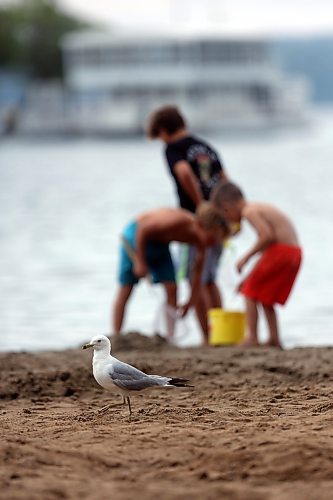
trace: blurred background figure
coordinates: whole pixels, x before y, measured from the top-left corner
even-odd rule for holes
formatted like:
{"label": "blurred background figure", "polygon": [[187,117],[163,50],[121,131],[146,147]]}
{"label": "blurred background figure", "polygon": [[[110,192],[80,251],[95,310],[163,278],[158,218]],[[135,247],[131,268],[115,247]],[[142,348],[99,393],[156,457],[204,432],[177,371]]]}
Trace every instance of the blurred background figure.
{"label": "blurred background figure", "polygon": [[[184,118],[177,107],[165,106],[154,111],[149,118],[147,128],[147,134],[150,139],[159,139],[166,145],[165,154],[170,173],[175,183],[180,207],[195,214],[197,208],[203,200],[209,200],[213,188],[222,180],[227,180],[222,163],[218,155],[211,146],[201,139],[190,134]],[[200,293],[195,305],[197,317],[202,329],[208,339],[208,313],[209,309],[222,307],[222,300],[220,290],[216,283],[216,279],[223,246],[221,241],[206,250],[205,260],[202,275]],[[192,282],[193,267],[197,256],[195,248],[189,245],[183,245],[178,260],[179,278],[185,278]]]}
{"label": "blurred background figure", "polygon": [[[2,350],[18,345],[23,349],[75,345],[94,331],[107,332],[109,322],[109,301],[116,287],[117,248],[123,223],[142,211],[174,204],[175,198],[168,174],[163,168],[159,146],[145,141],[144,128],[151,111],[166,105],[177,106],[187,119],[193,134],[205,137],[223,156],[234,181],[245,187],[250,198],[270,201],[288,212],[297,225],[305,251],[304,268],[281,326],[287,332],[285,346],[328,341],[332,318],[329,273],[321,256],[332,243],[328,229],[333,208],[331,198],[333,70],[333,4],[328,0],[318,2],[258,0],[133,0],[89,2],[82,0],[0,0],[0,180],[2,188],[0,203],[0,261],[2,268],[0,312],[2,320]],[[238,281],[231,269],[241,250],[254,236],[246,226],[225,253],[216,281],[218,287],[223,282],[225,305],[231,308],[238,299],[233,292]],[[125,328],[151,333],[151,310],[157,308],[156,299],[137,287],[135,304],[131,304]],[[198,329],[193,325],[191,345],[201,342]],[[314,282],[319,287],[315,296],[312,292]],[[326,248],[321,244],[325,232]]]}

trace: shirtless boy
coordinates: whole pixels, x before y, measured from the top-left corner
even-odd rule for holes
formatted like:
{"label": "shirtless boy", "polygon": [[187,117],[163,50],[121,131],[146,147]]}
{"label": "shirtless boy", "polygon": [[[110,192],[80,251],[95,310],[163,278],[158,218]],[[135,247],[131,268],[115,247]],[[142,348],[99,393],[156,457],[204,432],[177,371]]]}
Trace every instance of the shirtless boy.
{"label": "shirtless boy", "polygon": [[[140,215],[125,228],[122,238],[119,278],[120,286],[114,305],[113,314],[113,330],[116,335],[120,333],[123,321],[126,305],[135,284],[143,277],[149,275],[154,283],[162,283],[165,289],[168,307],[177,308],[177,290],[174,267],[169,249],[169,243],[173,241],[191,244],[197,249],[191,284],[191,294],[186,304],[180,308],[183,316],[195,305],[200,293],[201,277],[206,249],[229,236],[228,226],[221,216],[218,210],[209,202],[202,202],[194,215],[185,209],[163,208],[150,211]],[[204,342],[208,343],[208,330],[203,331]],[[169,334],[172,338],[172,328]]]}
{"label": "shirtless boy", "polygon": [[269,329],[269,338],[266,345],[281,348],[280,337],[277,318],[275,304],[285,304],[290,293],[301,264],[302,253],[294,226],[287,216],[277,208],[269,204],[249,202],[245,199],[243,193],[235,184],[228,182],[222,182],[217,187],[212,196],[212,201],[220,210],[223,217],[230,223],[240,223],[242,219],[246,219],[254,228],[258,237],[256,242],[237,263],[237,269],[240,273],[246,263],[257,253],[262,253],[260,258],[250,273],[240,286],[239,290],[246,298],[246,311],[248,331],[248,336],[242,345],[253,346],[259,345],[257,329],[258,319],[258,305],[262,306]]}

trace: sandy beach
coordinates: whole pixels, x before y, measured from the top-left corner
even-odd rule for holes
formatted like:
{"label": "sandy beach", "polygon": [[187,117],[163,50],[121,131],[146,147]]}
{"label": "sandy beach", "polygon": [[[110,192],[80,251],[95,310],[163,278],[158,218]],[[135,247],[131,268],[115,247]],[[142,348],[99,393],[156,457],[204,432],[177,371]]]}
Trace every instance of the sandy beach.
{"label": "sandy beach", "polygon": [[140,499],[256,499],[316,500],[333,498],[333,348],[302,348],[285,351],[263,348],[245,350],[234,347],[180,349],[166,345],[159,337],[149,338],[130,333],[113,344],[114,355],[149,373],[191,378],[194,389],[171,389],[132,397],[133,417],[129,420],[127,407],[112,409],[105,415],[96,414],[96,409],[116,399],[96,385],[91,372],[91,351],[74,350],[59,352],[1,354],[0,410],[1,418],[1,436],[0,499],[111,499],[115,500]]}

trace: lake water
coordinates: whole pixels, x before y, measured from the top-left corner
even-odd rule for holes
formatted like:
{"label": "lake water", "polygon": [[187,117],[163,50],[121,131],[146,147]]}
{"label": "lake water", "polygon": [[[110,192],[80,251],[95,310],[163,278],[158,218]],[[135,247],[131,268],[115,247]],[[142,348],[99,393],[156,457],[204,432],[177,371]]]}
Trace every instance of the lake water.
{"label": "lake water", "polygon": [[[162,156],[162,144],[141,139],[117,141],[89,139],[71,140],[30,140],[13,138],[0,141],[0,260],[1,268],[0,303],[0,349],[4,351],[59,349],[76,346],[96,334],[110,332],[110,306],[116,291],[119,234],[126,222],[140,212],[154,207],[176,205],[176,196]],[[333,345],[333,316],[332,295],[333,261],[331,256],[333,245],[333,195],[333,112],[317,113],[311,126],[307,128],[236,137],[207,137],[221,153],[229,176],[241,185],[249,199],[274,203],[289,214],[297,227],[304,250],[304,264],[288,304],[279,311],[283,341],[286,347],[312,345]],[[125,329],[151,333],[163,300],[163,294],[159,287],[142,283],[138,287],[129,305]],[[223,291],[227,308],[243,307],[242,298],[235,295],[234,289],[239,279],[234,270],[234,262],[254,239],[252,229],[245,227],[243,233],[236,238],[226,250],[217,280]],[[201,338],[193,315],[186,322],[187,336],[183,341],[184,345],[196,345]],[[182,294],[186,295],[186,285],[182,285]]]}

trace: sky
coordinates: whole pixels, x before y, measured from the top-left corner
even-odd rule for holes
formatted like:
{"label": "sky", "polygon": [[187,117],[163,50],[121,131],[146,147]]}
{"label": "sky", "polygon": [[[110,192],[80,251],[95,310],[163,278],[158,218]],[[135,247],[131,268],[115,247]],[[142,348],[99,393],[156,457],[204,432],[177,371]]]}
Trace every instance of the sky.
{"label": "sky", "polygon": [[333,0],[92,0],[57,0],[61,5],[71,12],[93,21],[97,21],[107,25],[118,24],[130,27],[153,27],[182,29],[186,31],[202,31],[213,30],[226,33],[263,34],[294,34],[333,33]]}

